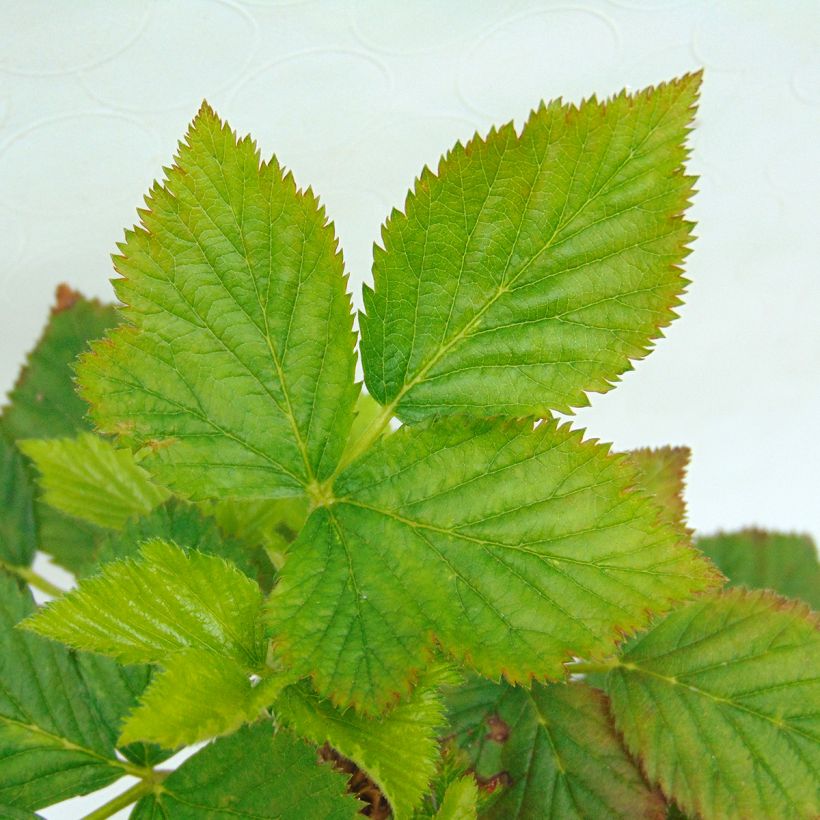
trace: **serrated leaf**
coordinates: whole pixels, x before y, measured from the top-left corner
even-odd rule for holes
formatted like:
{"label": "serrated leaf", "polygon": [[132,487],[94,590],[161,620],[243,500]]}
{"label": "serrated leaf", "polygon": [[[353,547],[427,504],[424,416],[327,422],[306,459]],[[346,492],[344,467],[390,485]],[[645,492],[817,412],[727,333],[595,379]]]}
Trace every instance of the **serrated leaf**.
{"label": "serrated leaf", "polygon": [[86,433],[74,438],[39,440],[34,439],[24,440],[19,443],[20,448],[34,463],[40,474],[40,482],[46,503],[62,512],[98,526],[119,529],[133,516],[144,515],[168,498],[168,492],[152,482],[147,472],[136,464],[130,451],[116,448],[110,442],[91,434]]}
{"label": "serrated leaf", "polygon": [[483,781],[502,784],[502,791],[481,816],[503,820],[543,817],[576,818],[663,818],[666,811],[665,801],[645,783],[637,767],[624,750],[616,734],[604,694],[581,683],[545,685],[534,684],[530,690],[475,678],[467,685],[449,694],[450,723],[459,743],[470,751],[477,776]]}
{"label": "serrated leaf", "polygon": [[465,776],[455,781],[448,786],[444,794],[444,798],[440,807],[435,816],[435,820],[474,820],[477,816],[477,810],[479,797],[477,785],[472,776]]}
{"label": "serrated leaf", "polygon": [[105,654],[123,663],[163,662],[169,654],[186,649],[202,649],[234,658],[252,669],[261,663],[264,651],[259,619],[262,597],[258,585],[222,558],[182,550],[173,544],[156,539],[143,544],[138,561],[127,559],[106,564],[100,574],[83,580],[77,589],[48,604],[25,622],[26,628],[79,649]]}
{"label": "serrated leaf", "polygon": [[78,379],[98,427],[148,451],[144,463],[161,483],[195,500],[224,497],[272,497],[295,494],[333,472],[349,430],[358,387],[354,383],[355,358],[349,295],[334,232],[311,190],[301,192],[275,159],[261,164],[258,150],[250,138],[239,139],[204,103],[162,184],[155,184],[147,198],[147,210],[140,211],[141,226],[129,232],[114,265],[123,278],[114,283],[130,324],[119,329],[80,361]]}
{"label": "serrated leaf", "polygon": [[260,723],[212,743],[187,760],[163,782],[158,793],[142,799],[131,814],[132,820],[214,820],[225,817],[288,820],[354,820],[360,805],[353,797],[345,793],[345,779],[327,766],[318,765],[315,750],[284,732],[275,733],[269,724]]}
{"label": "serrated leaf", "polygon": [[88,793],[104,786],[136,768],[116,758],[109,725],[102,717],[94,691],[88,687],[73,655],[61,647],[14,627],[35,609],[31,595],[10,578],[0,575],[0,802],[25,810],[37,809],[75,795]]}
{"label": "serrated leaf", "polygon": [[234,731],[243,725],[258,718],[261,710],[274,701],[282,688],[293,679],[283,676],[265,678],[253,684],[246,666],[232,659],[202,650],[190,649],[170,655],[163,663],[163,671],[156,675],[141,699],[140,705],[128,718],[122,728],[120,743],[128,744],[140,741],[148,741],[170,749],[192,744]]}
{"label": "serrated leaf", "polygon": [[437,690],[439,684],[450,679],[440,671],[432,671],[422,679],[409,697],[384,716],[370,719],[357,715],[351,710],[341,711],[311,690],[306,684],[293,685],[284,690],[274,705],[275,714],[297,733],[320,745],[326,742],[342,755],[364,770],[379,787],[390,805],[395,820],[409,819],[420,803],[436,770],[438,751],[437,735],[444,722],[444,706]]}
{"label": "serrated leaf", "polygon": [[764,531],[755,529],[747,529],[732,533],[722,533],[712,536],[698,538],[697,545],[717,566],[728,578],[731,586],[739,586],[770,588],[786,596],[800,598],[816,610],[820,610],[820,563],[815,543],[809,536]]}
{"label": "serrated leaf", "polygon": [[685,811],[705,818],[815,818],[820,811],[820,647],[820,623],[804,604],[784,600],[770,593],[736,590],[709,596],[674,611],[630,644],[606,680],[617,725],[632,753],[640,757],[645,771]]}
{"label": "serrated leaf", "polygon": [[281,654],[301,674],[312,674],[318,690],[344,705],[351,703],[372,712],[406,691],[412,671],[423,666],[433,634],[450,653],[489,677],[504,673],[510,681],[564,677],[564,664],[573,654],[586,657],[610,654],[622,634],[646,624],[648,615],[715,583],[714,570],[682,541],[678,528],[661,523],[653,502],[633,488],[637,478],[627,462],[552,420],[533,429],[531,421],[505,422],[459,418],[401,430],[381,440],[337,479],[335,504],[314,511],[291,550],[270,600],[269,619]]}
{"label": "serrated leaf", "polygon": [[6,564],[16,567],[28,567],[32,561],[37,548],[37,534],[34,493],[26,463],[14,443],[6,436],[4,427],[0,424],[0,566]]}
{"label": "serrated leaf", "polygon": [[193,549],[200,553],[222,557],[230,561],[251,578],[270,577],[273,571],[269,561],[261,548],[253,548],[233,538],[225,536],[220,532],[214,520],[203,515],[196,507],[176,498],[172,498],[145,516],[129,520],[120,532],[107,532],[101,541],[96,559],[99,564],[137,556],[141,543],[156,538],[173,542],[185,549]]}
{"label": "serrated leaf", "polygon": [[405,214],[394,211],[382,230],[383,249],[374,251],[374,289],[365,288],[361,351],[367,387],[372,396],[409,422],[444,413],[541,417],[588,403],[585,393],[607,391],[633,360],[645,356],[661,329],[673,320],[685,283],[679,267],[688,250],[692,225],[681,218],[692,193],[693,178],[684,175],[685,141],[694,112],[700,78],[698,73],[632,94],[622,93],[602,104],[591,98],[577,107],[555,101],[533,113],[518,136],[512,123],[456,147],[440,161],[436,175],[426,168],[406,201]]}
{"label": "serrated leaf", "polygon": [[684,523],[686,515],[686,507],[684,496],[686,471],[692,452],[686,447],[673,447],[667,446],[654,449],[644,448],[629,451],[628,456],[638,471],[641,487],[654,497],[670,522]]}
{"label": "serrated leaf", "polygon": [[57,299],[44,332],[28,359],[9,397],[10,403],[3,411],[3,421],[13,438],[44,438],[72,436],[79,430],[89,428],[86,416],[88,408],[75,392],[71,366],[78,355],[87,349],[89,341],[100,337],[117,323],[115,307],[87,299],[66,285],[60,285],[57,290]]}

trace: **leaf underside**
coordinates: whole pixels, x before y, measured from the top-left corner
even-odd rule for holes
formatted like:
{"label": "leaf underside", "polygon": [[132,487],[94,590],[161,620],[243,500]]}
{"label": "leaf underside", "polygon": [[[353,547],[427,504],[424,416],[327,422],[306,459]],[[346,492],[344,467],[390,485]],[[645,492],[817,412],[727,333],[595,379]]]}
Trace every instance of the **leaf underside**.
{"label": "leaf underside", "polygon": [[694,178],[684,175],[685,140],[693,116],[701,75],[697,73],[631,95],[624,92],[602,104],[591,98],[577,107],[556,101],[535,111],[518,135],[511,123],[455,148],[442,159],[436,174],[425,168],[407,200],[404,214],[394,211],[382,230],[383,246],[374,252],[374,289],[365,288],[361,351],[368,392],[381,403],[395,405],[399,417],[412,422],[435,414],[460,413],[543,416],[587,404],[586,392],[608,390],[634,359],[644,357],[664,326],[672,321],[686,282],[678,268],[688,251],[692,225],[681,217],[692,194]]}
{"label": "leaf underside", "polygon": [[102,431],[119,435],[128,444],[147,447],[144,463],[161,482],[195,500],[225,496],[270,497],[297,494],[313,481],[331,474],[349,432],[358,387],[354,383],[355,358],[349,295],[334,232],[311,190],[302,193],[274,159],[262,164],[254,142],[238,138],[204,103],[162,185],[155,183],[140,214],[142,225],[127,233],[114,265],[123,278],[114,282],[127,322],[81,360],[77,370],[82,394],[91,402],[94,421]]}
{"label": "leaf underside", "polygon": [[606,680],[616,721],[630,751],[641,758],[647,776],[685,811],[707,819],[752,817],[813,818],[820,812],[820,664],[820,623],[805,605],[759,591],[732,590],[715,596],[709,596],[670,613],[648,632],[632,642]]}
{"label": "leaf underside", "polygon": [[476,679],[449,695],[450,721],[458,743],[469,752],[477,776],[483,781],[501,784],[502,791],[482,817],[504,820],[543,817],[570,818],[663,818],[667,809],[663,798],[646,785],[637,767],[624,750],[612,724],[605,695],[580,683],[547,685],[535,684],[530,690]]}
{"label": "leaf underside", "polygon": [[712,568],[682,541],[678,529],[660,522],[658,510],[646,495],[628,490],[638,482],[627,462],[558,423],[507,422],[451,419],[419,427],[405,427],[378,443],[337,479],[335,504],[314,511],[291,550],[269,603],[268,615],[279,651],[299,674],[312,674],[318,690],[341,704],[355,704],[368,712],[388,704],[397,693],[405,693],[413,670],[423,666],[434,634],[447,651],[489,677],[504,673],[510,681],[564,677],[563,663],[574,654],[593,658],[610,653],[621,635],[647,623],[647,615],[717,583]]}

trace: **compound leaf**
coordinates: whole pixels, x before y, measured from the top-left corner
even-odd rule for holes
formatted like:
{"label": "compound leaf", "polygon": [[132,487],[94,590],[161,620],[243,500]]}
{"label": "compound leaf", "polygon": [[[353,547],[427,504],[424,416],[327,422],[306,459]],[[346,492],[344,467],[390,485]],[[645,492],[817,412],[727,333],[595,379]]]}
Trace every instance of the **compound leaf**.
{"label": "compound leaf", "polygon": [[264,678],[254,685],[245,666],[233,659],[202,650],[191,649],[175,653],[163,661],[163,671],[156,675],[141,699],[139,707],[130,715],[122,728],[121,744],[147,741],[172,749],[229,733],[259,717],[261,710],[274,701],[279,692],[290,680],[284,676]]}
{"label": "compound leaf", "polygon": [[115,448],[113,444],[93,434],[84,433],[75,438],[32,440],[20,441],[20,448],[33,461],[39,472],[44,501],[59,511],[98,526],[119,530],[131,516],[144,515],[168,498],[168,492],[154,484],[147,472],[135,463],[132,453],[128,450]]}
{"label": "compound leaf", "polygon": [[94,691],[88,687],[74,656],[64,648],[14,628],[18,623],[36,609],[30,594],[10,578],[0,575],[0,802],[24,810],[38,809],[75,795],[91,792],[119,778],[130,767],[117,759],[108,723],[104,720]]}
{"label": "compound leaf", "polygon": [[708,596],[670,613],[630,645],[606,680],[616,721],[630,751],[641,758],[647,776],[686,812],[708,819],[753,817],[814,818],[820,811],[820,708],[820,623],[804,604],[786,600],[764,591],[733,590],[714,596]]}
{"label": "compound leaf", "polygon": [[88,407],[76,393],[71,366],[79,354],[86,350],[90,341],[100,337],[117,323],[115,307],[87,299],[62,283],[57,289],[57,298],[44,333],[31,353],[9,397],[11,403],[3,410],[3,421],[13,438],[44,438],[72,436],[81,429],[90,429],[86,417]]}
{"label": "compound leaf", "polygon": [[139,227],[129,232],[114,265],[122,277],[114,284],[128,322],[83,358],[77,368],[80,385],[98,427],[146,450],[145,464],[160,482],[195,500],[224,496],[271,497],[296,494],[333,471],[350,428],[358,388],[354,382],[355,353],[349,295],[334,232],[311,190],[301,192],[275,159],[261,164],[258,150],[249,137],[240,140],[204,103],[162,184],[153,185]]}
{"label": "compound leaf", "polygon": [[407,820],[419,805],[436,770],[438,755],[437,735],[444,722],[444,706],[436,687],[450,679],[440,671],[432,671],[425,676],[409,697],[384,716],[369,719],[355,714],[352,710],[341,711],[303,684],[292,686],[284,690],[274,706],[275,714],[297,733],[318,744],[327,743],[366,772],[379,787],[390,805],[396,820]]}
{"label": "compound leaf", "polygon": [[50,603],[24,623],[27,628],[76,648],[106,654],[123,663],[161,662],[171,653],[186,649],[203,649],[233,658],[253,669],[261,663],[264,651],[259,619],[262,598],[259,586],[224,559],[181,549],[173,544],[156,539],[143,544],[138,561],[127,559],[106,564],[100,574],[82,581],[77,589]]}
{"label": "compound leaf", "polygon": [[717,566],[728,577],[731,586],[741,585],[752,587],[770,588],[786,596],[800,598],[816,610],[820,610],[820,564],[815,543],[809,536],[771,532],[754,529],[748,529],[733,533],[722,533],[712,536],[698,538],[697,545]]}
{"label": "compound leaf", "polygon": [[327,766],[318,764],[315,750],[285,732],[274,733],[271,724],[259,723],[210,744],[187,760],[163,782],[160,792],[141,799],[131,815],[132,820],[214,820],[224,817],[286,820],[354,820],[361,804],[345,792],[345,778]]}
{"label": "compound leaf", "polygon": [[534,684],[530,690],[475,678],[449,695],[450,721],[458,743],[469,751],[479,780],[499,784],[504,788],[481,816],[488,818],[524,818],[547,817],[574,818],[665,818],[666,802],[645,783],[637,767],[624,750],[615,732],[604,693],[580,683],[546,685]]}
{"label": "compound leaf", "polygon": [[679,267],[688,250],[692,225],[681,218],[692,194],[693,178],[684,175],[685,143],[701,80],[699,73],[633,94],[622,93],[602,104],[591,98],[577,107],[556,101],[533,112],[519,136],[511,123],[455,148],[441,161],[436,175],[426,168],[407,199],[404,215],[395,211],[381,232],[385,249],[375,248],[374,289],[365,288],[361,349],[367,387],[371,395],[409,422],[444,413],[541,417],[588,403],[586,392],[608,390],[634,359],[644,357],[664,326],[670,324],[686,283]]}
{"label": "compound leaf", "polygon": [[659,512],[649,498],[631,489],[638,480],[626,461],[552,420],[533,429],[532,422],[453,419],[418,427],[406,427],[381,440],[337,479],[334,504],[314,511],[290,551],[270,600],[269,617],[280,653],[300,674],[312,674],[318,690],[344,705],[352,703],[368,711],[382,707],[407,690],[412,671],[422,666],[433,634],[450,653],[487,676],[505,675],[512,682],[565,675],[563,664],[573,655],[598,657],[611,653],[623,633],[645,625],[649,615],[716,583],[714,570],[683,541],[678,528],[659,522]]}
{"label": "compound leaf", "polygon": [[686,447],[673,447],[667,446],[655,449],[644,448],[628,451],[628,457],[638,470],[641,488],[653,495],[669,521],[683,523],[686,515],[686,507],[684,497],[686,471],[692,452]]}

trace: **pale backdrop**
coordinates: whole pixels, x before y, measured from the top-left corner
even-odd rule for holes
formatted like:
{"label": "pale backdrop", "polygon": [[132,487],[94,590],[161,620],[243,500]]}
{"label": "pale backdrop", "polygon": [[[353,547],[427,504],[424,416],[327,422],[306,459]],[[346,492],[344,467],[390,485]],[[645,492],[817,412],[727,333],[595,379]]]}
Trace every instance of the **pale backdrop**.
{"label": "pale backdrop", "polygon": [[[688,492],[691,523],[703,532],[752,524],[820,533],[820,265],[820,5],[815,0],[692,2],[665,0],[449,2],[277,2],[273,0],[100,0],[71,3],[41,0],[2,0],[0,15],[0,389],[11,387],[19,362],[38,336],[57,282],[66,280],[90,295],[109,296],[110,253],[203,97],[242,132],[250,131],[326,203],[343,242],[355,295],[369,275],[370,247],[389,208],[400,205],[416,173],[457,140],[513,117],[519,124],[540,98],[606,95],[625,85],[636,88],[703,65],[706,72],[691,169],[702,176],[693,214],[700,224],[688,272],[693,281],[680,321],[617,390],[595,399],[577,418],[594,435],[622,447],[686,443],[694,449]],[[44,812],[50,818],[79,816],[87,800]]]}

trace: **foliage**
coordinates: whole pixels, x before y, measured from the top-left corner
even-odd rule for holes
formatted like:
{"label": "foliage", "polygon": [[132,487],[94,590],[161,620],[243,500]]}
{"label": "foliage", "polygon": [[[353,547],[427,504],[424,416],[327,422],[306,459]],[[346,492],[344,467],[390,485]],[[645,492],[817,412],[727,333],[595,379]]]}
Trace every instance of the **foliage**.
{"label": "foliage", "polygon": [[[717,591],[723,583],[764,586],[817,605],[818,556],[809,540],[748,531],[692,541],[683,500],[686,447],[616,453],[555,418],[611,387],[663,335],[686,286],[681,267],[694,227],[684,217],[695,182],[684,169],[701,75],[599,102],[541,104],[518,131],[511,123],[452,148],[434,171],[426,168],[383,229],[359,322],[365,393],[355,379],[357,351],[347,278],[335,234],[316,196],[202,105],[162,182],[155,183],[115,259],[117,311],[65,289],[0,421],[0,813],[13,818],[133,774],[138,782],[91,816],[101,818],[133,804],[132,817],[351,817],[363,809],[373,818],[662,817],[680,810],[710,818],[762,816],[808,818],[818,814],[818,619],[805,604],[746,589]],[[65,595],[30,568],[37,549],[49,553],[80,580]],[[206,743],[174,771],[160,767],[175,749]],[[54,599],[36,609],[26,583]]]}

